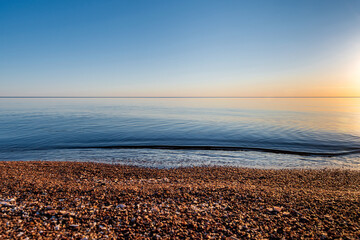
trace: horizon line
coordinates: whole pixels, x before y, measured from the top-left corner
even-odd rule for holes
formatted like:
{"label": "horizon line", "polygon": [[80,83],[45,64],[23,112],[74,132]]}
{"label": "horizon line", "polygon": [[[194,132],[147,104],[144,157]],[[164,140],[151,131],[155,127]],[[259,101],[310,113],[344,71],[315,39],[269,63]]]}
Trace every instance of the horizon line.
{"label": "horizon line", "polygon": [[231,96],[227,97],[223,96],[222,97],[210,96],[205,97],[193,96],[186,97],[178,96],[0,96],[0,98],[360,98],[360,96]]}

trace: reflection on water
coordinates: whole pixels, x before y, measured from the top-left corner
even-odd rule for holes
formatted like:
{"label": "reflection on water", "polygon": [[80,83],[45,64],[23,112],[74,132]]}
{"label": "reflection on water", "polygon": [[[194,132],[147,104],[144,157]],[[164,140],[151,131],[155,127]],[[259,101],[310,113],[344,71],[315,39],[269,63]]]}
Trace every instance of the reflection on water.
{"label": "reflection on water", "polygon": [[211,159],[210,164],[220,165],[225,162],[231,165],[243,165],[246,158],[253,159],[253,165],[271,167],[284,166],[301,166],[301,162],[310,162],[309,166],[321,166],[328,165],[357,167],[359,162],[356,154],[332,158],[308,156],[294,156],[256,152],[226,152],[226,160],[219,155],[221,151],[204,151],[198,156],[199,151],[170,150],[112,149],[83,149],[89,147],[132,146],[212,146],[250,148],[311,153],[342,153],[360,150],[360,99],[354,98],[86,98],[47,98],[39,99],[25,98],[11,99],[1,98],[0,103],[0,159],[6,160],[39,159],[53,160],[60,159],[84,160],[92,158],[91,156],[108,161],[112,159],[121,162],[140,159],[149,166],[168,166],[164,164],[155,164],[156,159],[167,159],[166,154],[176,160],[179,165],[184,165],[185,158],[194,164],[207,164],[207,159]]}

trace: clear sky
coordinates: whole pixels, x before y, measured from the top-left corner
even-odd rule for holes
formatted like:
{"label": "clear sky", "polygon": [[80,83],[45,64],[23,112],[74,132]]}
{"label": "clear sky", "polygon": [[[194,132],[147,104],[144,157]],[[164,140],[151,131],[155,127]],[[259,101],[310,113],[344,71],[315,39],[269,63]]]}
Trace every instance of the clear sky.
{"label": "clear sky", "polygon": [[275,1],[205,0],[175,1],[163,0],[95,1],[53,0],[35,1],[0,0],[0,96],[162,96],[199,97],[266,96],[360,96],[360,0],[329,0]]}

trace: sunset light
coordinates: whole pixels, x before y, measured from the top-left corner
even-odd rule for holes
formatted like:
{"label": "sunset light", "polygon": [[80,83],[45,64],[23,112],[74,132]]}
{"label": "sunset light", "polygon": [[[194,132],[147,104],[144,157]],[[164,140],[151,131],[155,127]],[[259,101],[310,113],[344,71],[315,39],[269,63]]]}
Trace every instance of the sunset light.
{"label": "sunset light", "polygon": [[109,239],[113,240],[228,239],[235,240],[256,239],[360,239],[360,0],[29,0],[0,0],[0,239]]}
{"label": "sunset light", "polygon": [[[359,1],[279,1],[280,7],[270,1],[264,1],[260,4],[252,1],[229,1],[187,1],[183,3],[172,1],[144,2],[142,7],[130,1],[107,1],[103,3],[96,1],[38,1],[20,4],[10,1],[1,3],[0,10],[2,35],[0,47],[0,96],[129,97],[177,97],[308,96],[350,96],[353,87],[348,84],[336,84],[337,81],[348,81],[346,69],[352,64],[345,58],[357,51],[357,38],[360,27]],[[357,66],[357,78],[359,74],[359,66]]]}

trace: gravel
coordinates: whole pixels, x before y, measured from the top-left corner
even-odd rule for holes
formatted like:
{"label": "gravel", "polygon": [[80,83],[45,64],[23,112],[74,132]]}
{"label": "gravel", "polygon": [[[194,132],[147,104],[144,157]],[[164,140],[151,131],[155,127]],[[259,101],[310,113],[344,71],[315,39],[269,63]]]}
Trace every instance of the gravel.
{"label": "gravel", "polygon": [[61,162],[0,162],[0,239],[232,239],[360,239],[360,171],[327,169],[317,170],[268,170],[227,167],[206,167],[163,169],[142,168],[129,166],[91,163]]}

